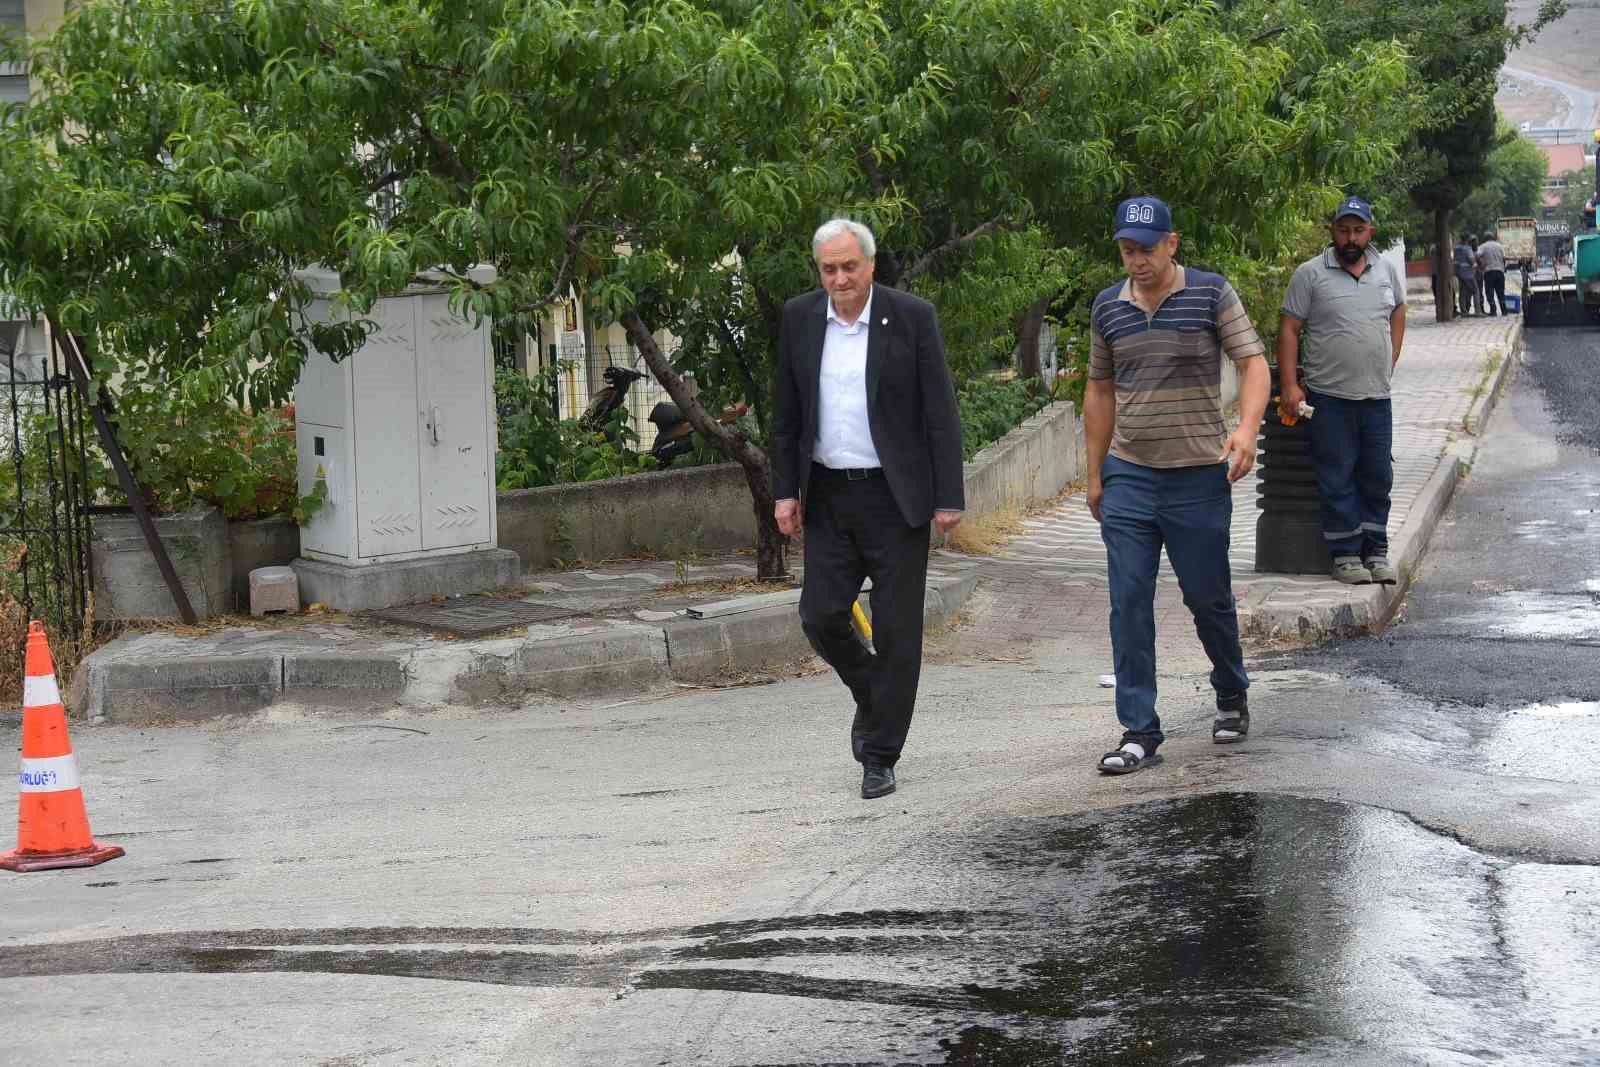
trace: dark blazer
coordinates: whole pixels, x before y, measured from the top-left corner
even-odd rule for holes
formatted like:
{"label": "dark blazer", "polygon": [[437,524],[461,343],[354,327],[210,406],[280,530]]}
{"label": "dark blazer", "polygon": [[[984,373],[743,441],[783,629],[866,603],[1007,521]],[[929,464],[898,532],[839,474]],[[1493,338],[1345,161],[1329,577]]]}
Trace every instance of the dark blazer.
{"label": "dark blazer", "polygon": [[[964,510],[963,462],[960,417],[933,304],[910,294],[875,283],[872,293],[866,368],[867,404],[870,433],[895,503],[909,526],[929,524],[935,510]],[[772,460],[774,500],[806,497],[818,422],[819,386],[828,297],[820,288],[786,302],[780,334]]]}

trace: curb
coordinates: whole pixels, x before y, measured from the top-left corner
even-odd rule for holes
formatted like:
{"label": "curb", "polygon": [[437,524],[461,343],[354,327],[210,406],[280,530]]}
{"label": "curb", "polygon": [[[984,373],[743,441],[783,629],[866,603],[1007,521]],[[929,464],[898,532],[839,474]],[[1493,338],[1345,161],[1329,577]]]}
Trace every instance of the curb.
{"label": "curb", "polygon": [[[788,604],[707,620],[676,618],[661,624],[624,623],[564,637],[487,639],[477,642],[437,643],[412,652],[344,655],[335,651],[254,652],[242,655],[200,655],[165,658],[120,658],[119,640],[91,655],[73,676],[69,704],[90,721],[142,725],[199,721],[256,712],[282,703],[313,711],[367,711],[399,705],[502,702],[539,694],[582,699],[673,684],[721,684],[782,667],[815,654],[801,629],[795,605]],[[978,572],[969,568],[954,574],[929,575],[924,607],[925,626],[930,629],[951,621],[977,586]]]}
{"label": "curb", "polygon": [[1356,586],[1340,599],[1311,604],[1275,605],[1265,603],[1274,590],[1270,588],[1253,602],[1239,605],[1240,633],[1251,638],[1269,640],[1293,639],[1309,643],[1382,632],[1402,605],[1433,535],[1459,484],[1482,445],[1481,432],[1502,395],[1513,365],[1518,362],[1522,347],[1522,322],[1517,320],[1505,354],[1491,374],[1483,394],[1474,401],[1463,418],[1463,437],[1453,441],[1441,455],[1438,466],[1419,492],[1407,518],[1391,545],[1400,582],[1393,586]]}

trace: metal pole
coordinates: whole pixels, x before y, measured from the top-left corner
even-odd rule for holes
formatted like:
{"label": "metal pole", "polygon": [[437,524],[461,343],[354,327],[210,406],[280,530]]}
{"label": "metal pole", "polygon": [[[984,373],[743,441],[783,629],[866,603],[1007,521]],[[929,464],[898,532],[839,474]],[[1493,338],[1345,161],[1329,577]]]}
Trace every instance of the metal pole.
{"label": "metal pole", "polygon": [[54,319],[48,320],[53,342],[62,352],[82,398],[88,405],[102,445],[116,472],[122,489],[128,499],[142,533],[173,599],[181,620],[188,625],[197,624],[197,616],[159,535],[142,489],[134,478],[104,409],[91,391],[91,378],[87,362],[75,337],[63,332]]}
{"label": "metal pole", "polygon": [[25,613],[31,617],[35,610],[29,572],[34,562],[29,557],[29,525],[27,516],[26,477],[19,402],[16,357],[17,345],[13,345],[7,357],[8,369],[7,376],[11,418],[13,455],[17,490],[17,506],[16,533],[21,542],[21,555],[19,562],[22,581],[22,604]]}

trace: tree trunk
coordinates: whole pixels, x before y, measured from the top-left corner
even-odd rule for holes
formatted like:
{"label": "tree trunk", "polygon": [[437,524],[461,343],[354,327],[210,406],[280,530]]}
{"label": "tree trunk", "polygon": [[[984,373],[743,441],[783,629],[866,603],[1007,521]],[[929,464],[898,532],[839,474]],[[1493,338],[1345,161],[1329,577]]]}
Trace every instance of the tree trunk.
{"label": "tree trunk", "polygon": [[1020,375],[1025,379],[1039,379],[1042,375],[1040,343],[1044,320],[1049,304],[1049,298],[1045,296],[1031,305],[1018,318],[1016,329],[1017,343],[1015,353]]}
{"label": "tree trunk", "polygon": [[1450,211],[1439,206],[1434,212],[1435,263],[1434,261],[1436,318],[1439,323],[1454,321],[1456,307],[1453,291],[1453,246],[1451,242],[1449,229]]}
{"label": "tree trunk", "polygon": [[736,429],[724,426],[708,414],[697,398],[691,395],[685,382],[674,370],[636,309],[630,307],[620,316],[620,322],[654,376],[666,390],[694,430],[717,444],[725,454],[742,466],[750,490],[758,529],[756,548],[758,579],[780,578],[787,575],[785,552],[786,539],[776,525],[769,463],[766,454]]}

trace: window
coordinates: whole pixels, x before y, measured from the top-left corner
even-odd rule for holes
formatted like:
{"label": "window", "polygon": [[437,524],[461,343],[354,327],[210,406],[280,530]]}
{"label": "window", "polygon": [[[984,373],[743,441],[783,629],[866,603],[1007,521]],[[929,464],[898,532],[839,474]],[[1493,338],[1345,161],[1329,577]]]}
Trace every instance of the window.
{"label": "window", "polygon": [[[10,63],[0,63],[0,103],[27,102],[30,90],[28,73],[25,65]],[[0,33],[23,34],[25,30],[24,0],[0,0]]]}

